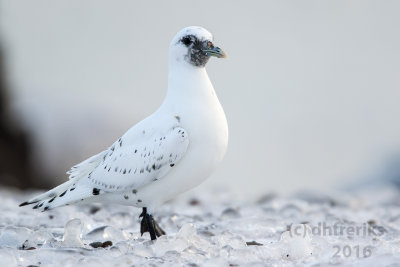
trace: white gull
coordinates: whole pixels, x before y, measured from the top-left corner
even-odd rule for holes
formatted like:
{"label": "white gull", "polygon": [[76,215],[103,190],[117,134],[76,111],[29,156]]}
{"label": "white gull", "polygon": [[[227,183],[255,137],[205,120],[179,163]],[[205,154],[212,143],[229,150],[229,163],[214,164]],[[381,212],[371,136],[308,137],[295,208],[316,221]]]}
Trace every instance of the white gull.
{"label": "white gull", "polygon": [[200,184],[212,173],[224,157],[228,142],[228,128],[225,114],[206,71],[205,66],[211,56],[223,58],[226,54],[213,44],[213,36],[202,27],[187,27],[177,33],[169,46],[169,62],[168,91],[164,101],[157,111],[131,128],[107,149],[71,168],[68,181],[43,194],[24,202],[20,206],[37,203],[34,208],[47,210],[66,205],[80,203],[115,203],[143,208],[141,227],[141,233],[149,232],[152,240],[165,233],[154,220],[152,216],[154,209],[166,201]]}

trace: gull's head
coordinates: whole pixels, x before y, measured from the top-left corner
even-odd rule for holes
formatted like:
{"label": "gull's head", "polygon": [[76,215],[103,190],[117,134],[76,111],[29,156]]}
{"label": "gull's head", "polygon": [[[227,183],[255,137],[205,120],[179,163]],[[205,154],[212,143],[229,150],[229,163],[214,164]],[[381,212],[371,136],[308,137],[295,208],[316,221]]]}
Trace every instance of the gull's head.
{"label": "gull's head", "polygon": [[183,29],[176,34],[171,43],[169,48],[170,58],[169,60],[178,63],[187,64],[191,65],[195,67],[204,67],[208,61],[212,56],[219,58],[225,58],[226,54],[218,47],[215,46],[213,42],[213,37],[211,33],[205,29],[201,27],[196,26],[192,26]]}

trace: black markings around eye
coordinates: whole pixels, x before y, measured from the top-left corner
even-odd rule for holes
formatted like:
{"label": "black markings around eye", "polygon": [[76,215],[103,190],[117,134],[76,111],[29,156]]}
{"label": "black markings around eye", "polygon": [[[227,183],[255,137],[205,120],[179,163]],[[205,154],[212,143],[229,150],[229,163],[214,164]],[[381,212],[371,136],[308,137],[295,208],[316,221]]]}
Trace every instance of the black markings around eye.
{"label": "black markings around eye", "polygon": [[191,38],[188,36],[186,36],[182,38],[181,41],[184,45],[189,46],[192,42]]}

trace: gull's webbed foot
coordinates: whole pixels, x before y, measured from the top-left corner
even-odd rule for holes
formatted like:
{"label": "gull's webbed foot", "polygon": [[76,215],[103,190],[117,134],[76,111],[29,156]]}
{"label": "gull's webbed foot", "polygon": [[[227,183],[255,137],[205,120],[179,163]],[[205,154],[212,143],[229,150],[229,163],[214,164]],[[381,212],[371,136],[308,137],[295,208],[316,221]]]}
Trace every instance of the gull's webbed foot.
{"label": "gull's webbed foot", "polygon": [[151,240],[154,240],[161,236],[166,234],[164,230],[160,227],[154,219],[153,216],[147,213],[147,208],[143,208],[143,210],[141,214],[140,213],[140,217],[143,217],[141,221],[141,226],[140,231],[142,236],[146,231],[150,233]]}

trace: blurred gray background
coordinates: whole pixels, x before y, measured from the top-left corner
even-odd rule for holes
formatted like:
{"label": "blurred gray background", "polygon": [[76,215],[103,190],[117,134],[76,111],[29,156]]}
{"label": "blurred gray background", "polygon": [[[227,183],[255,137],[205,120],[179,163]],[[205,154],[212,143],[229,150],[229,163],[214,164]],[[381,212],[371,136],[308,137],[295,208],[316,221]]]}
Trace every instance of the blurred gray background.
{"label": "blurred gray background", "polygon": [[[20,131],[26,133],[29,173],[35,176],[29,186],[48,187],[66,179],[64,173],[70,166],[104,149],[134,124],[154,111],[160,104],[166,92],[168,45],[175,33],[185,26],[196,25],[203,26],[214,34],[215,43],[228,53],[228,60],[211,60],[207,69],[227,116],[230,129],[230,144],[225,160],[218,170],[203,186],[227,186],[239,195],[248,196],[272,191],[286,193],[304,189],[327,191],[342,183],[367,175],[400,150],[400,75],[400,1],[156,1],[40,0],[30,1],[0,0],[0,29],[1,47],[4,57],[8,119]],[[3,165],[8,166],[8,154],[3,149]]]}

